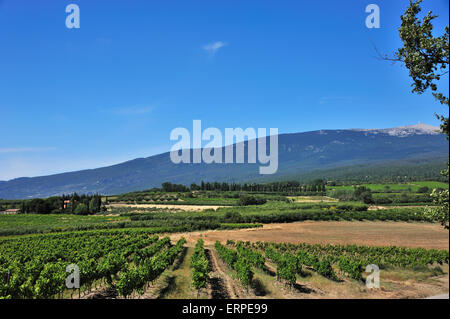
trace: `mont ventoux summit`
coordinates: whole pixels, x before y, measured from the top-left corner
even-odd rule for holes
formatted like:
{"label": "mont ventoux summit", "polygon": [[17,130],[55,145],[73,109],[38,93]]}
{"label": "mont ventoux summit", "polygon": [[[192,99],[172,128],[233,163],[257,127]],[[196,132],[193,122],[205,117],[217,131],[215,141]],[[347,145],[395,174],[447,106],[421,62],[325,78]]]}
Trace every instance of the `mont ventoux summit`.
{"label": "mont ventoux summit", "polygon": [[31,178],[24,177],[0,182],[0,198],[7,199],[33,198],[72,193],[97,193],[108,195],[158,187],[164,182],[188,184],[204,181],[233,182],[264,182],[293,179],[303,181],[319,178],[349,178],[374,172],[382,174],[387,171],[391,174],[404,174],[405,169],[414,172],[419,165],[428,165],[437,172],[444,167],[448,157],[448,142],[437,127],[419,123],[415,125],[383,129],[358,129],[324,130],[279,135],[278,140],[279,148],[278,171],[272,175],[260,175],[258,170],[259,164],[204,164],[175,164],[171,162],[169,152],[145,158],[139,158],[106,167]]}

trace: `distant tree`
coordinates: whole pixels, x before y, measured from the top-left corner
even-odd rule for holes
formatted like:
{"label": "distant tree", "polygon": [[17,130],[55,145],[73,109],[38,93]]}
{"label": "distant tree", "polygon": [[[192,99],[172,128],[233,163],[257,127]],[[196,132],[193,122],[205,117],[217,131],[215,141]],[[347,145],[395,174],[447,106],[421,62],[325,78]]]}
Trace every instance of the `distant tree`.
{"label": "distant tree", "polygon": [[166,183],[162,183],[162,190],[165,192],[171,192],[172,190],[172,184],[168,182],[164,182]]}
{"label": "distant tree", "polygon": [[96,195],[89,201],[89,212],[91,213],[95,213],[100,212],[101,208],[101,199],[100,197]]}
{"label": "distant tree", "polygon": [[427,193],[431,190],[426,186],[422,187],[420,187],[417,192],[420,193]]}
{"label": "distant tree", "polygon": [[229,191],[230,189],[230,185],[229,187],[228,183],[223,182],[221,188],[222,191]]}
{"label": "distant tree", "polygon": [[74,211],[74,214],[79,215],[88,215],[89,213],[89,211],[88,206],[83,203],[81,203],[77,205]]}
{"label": "distant tree", "polygon": [[360,197],[362,201],[366,204],[372,204],[373,202],[372,194],[371,191],[366,191],[362,193]]}
{"label": "distant tree", "polygon": [[266,203],[266,199],[253,196],[246,195],[242,195],[239,200],[239,202],[238,202],[240,206],[257,205],[261,205]]}
{"label": "distant tree", "polygon": [[184,185],[180,184],[173,184],[169,182],[164,182],[166,183],[162,183],[162,190],[165,192],[185,192],[189,191],[189,188]]}
{"label": "distant tree", "polygon": [[201,187],[194,183],[193,182],[190,186],[190,190],[193,191],[200,190],[201,188]]}
{"label": "distant tree", "polygon": [[372,193],[370,189],[365,187],[366,186],[356,186],[354,190],[354,197],[359,200],[363,201],[365,204],[369,204],[373,203]]}

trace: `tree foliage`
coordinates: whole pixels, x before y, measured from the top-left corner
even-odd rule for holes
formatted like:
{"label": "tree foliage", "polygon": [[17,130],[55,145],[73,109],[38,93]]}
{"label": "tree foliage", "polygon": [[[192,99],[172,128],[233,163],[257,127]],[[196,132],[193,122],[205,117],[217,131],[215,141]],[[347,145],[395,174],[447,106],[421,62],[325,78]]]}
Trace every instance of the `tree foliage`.
{"label": "tree foliage", "polygon": [[[409,74],[413,81],[412,86],[412,92],[421,94],[430,89],[434,97],[444,106],[449,107],[449,98],[439,91],[437,83],[443,75],[448,74],[449,58],[449,26],[447,25],[442,35],[438,36],[433,36],[433,20],[438,16],[429,11],[421,20],[418,16],[422,9],[420,6],[423,0],[410,0],[410,5],[401,17],[402,22],[398,31],[404,46],[398,49],[395,60],[403,62],[409,71]],[[448,229],[449,212],[448,207],[448,190],[433,190],[432,197],[434,202],[440,206],[437,208],[428,210],[428,214],[434,218],[440,220],[444,227]],[[441,122],[440,126],[443,133],[449,138],[449,118],[442,115],[435,114]],[[448,169],[441,174],[448,177]]]}
{"label": "tree foliage", "polygon": [[440,190],[434,189],[432,193],[431,192],[431,197],[436,207],[428,207],[425,212],[425,215],[429,217],[430,219],[439,221],[445,229],[449,229],[449,189],[444,190]]}
{"label": "tree foliage", "polygon": [[[449,28],[447,25],[443,34],[437,37],[433,36],[433,31],[434,27],[432,23],[437,16],[430,11],[421,20],[418,16],[422,9],[420,5],[423,0],[410,0],[410,5],[401,17],[402,22],[400,28],[398,29],[400,38],[403,42],[403,47],[399,48],[396,54],[396,60],[403,62],[409,71],[409,74],[413,81],[412,86],[412,92],[422,94],[430,88],[434,97],[443,105],[449,106],[449,98],[438,92],[438,87],[437,83],[443,75],[448,73],[447,69],[449,64]],[[438,116],[442,120],[441,129],[448,136],[448,117]]]}

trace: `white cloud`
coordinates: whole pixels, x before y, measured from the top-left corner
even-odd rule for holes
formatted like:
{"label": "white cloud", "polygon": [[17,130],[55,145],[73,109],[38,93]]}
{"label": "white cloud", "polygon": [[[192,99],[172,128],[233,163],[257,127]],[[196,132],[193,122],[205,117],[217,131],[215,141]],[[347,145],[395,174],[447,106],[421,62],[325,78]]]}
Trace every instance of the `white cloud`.
{"label": "white cloud", "polygon": [[12,153],[31,152],[41,152],[55,150],[55,147],[18,147],[14,148],[0,148],[0,153]]}
{"label": "white cloud", "polygon": [[214,56],[217,51],[221,48],[228,45],[227,43],[221,41],[217,41],[203,46],[203,49],[213,56]]}
{"label": "white cloud", "polygon": [[147,114],[153,111],[153,106],[132,106],[128,107],[115,108],[113,113],[120,115],[140,115]]}

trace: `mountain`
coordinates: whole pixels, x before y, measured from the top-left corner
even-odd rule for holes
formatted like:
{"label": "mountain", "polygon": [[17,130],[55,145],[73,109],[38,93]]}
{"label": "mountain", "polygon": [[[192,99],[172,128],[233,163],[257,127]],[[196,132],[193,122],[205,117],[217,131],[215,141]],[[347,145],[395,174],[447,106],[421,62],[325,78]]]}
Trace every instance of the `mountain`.
{"label": "mountain", "polygon": [[411,135],[439,135],[441,130],[437,127],[421,123],[419,123],[414,125],[397,127],[385,129],[352,129],[355,131],[367,132],[373,134],[384,133],[392,136],[405,137]]}
{"label": "mountain", "polygon": [[292,180],[310,181],[316,179],[322,179],[338,181],[357,182],[378,183],[401,182],[423,180],[430,180],[448,182],[447,178],[441,175],[441,171],[447,168],[446,163],[448,159],[445,157],[432,159],[422,158],[411,158],[404,160],[397,160],[380,163],[359,164],[328,169],[316,170],[309,172],[291,176]]}
{"label": "mountain", "polygon": [[[0,182],[0,198],[9,199],[44,197],[72,192],[87,193],[115,194],[157,187],[166,181],[185,184],[198,183],[205,181],[248,182],[261,182],[291,178],[311,178],[318,176],[324,177],[323,172],[333,175],[331,170],[336,169],[350,170],[355,165],[363,175],[365,168],[394,163],[401,166],[402,161],[419,164],[440,162],[444,163],[448,157],[448,142],[443,135],[438,132],[439,128],[421,124],[385,129],[358,129],[324,130],[290,134],[282,134],[278,136],[279,161],[277,174],[271,175],[259,175],[260,163],[252,164],[192,164],[175,164],[171,162],[169,152],[145,158],[140,158],[106,167],[31,178],[24,177]],[[244,147],[247,155],[248,142],[244,142]]]}

